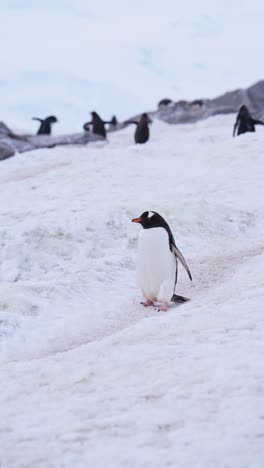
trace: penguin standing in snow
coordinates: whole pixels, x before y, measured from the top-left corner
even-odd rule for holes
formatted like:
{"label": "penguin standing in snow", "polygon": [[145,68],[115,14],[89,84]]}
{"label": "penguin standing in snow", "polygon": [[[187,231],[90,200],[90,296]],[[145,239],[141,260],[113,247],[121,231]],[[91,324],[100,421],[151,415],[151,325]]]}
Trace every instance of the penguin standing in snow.
{"label": "penguin standing in snow", "polygon": [[83,127],[85,131],[89,131],[89,125],[92,125],[92,131],[94,134],[102,136],[104,138],[106,138],[106,133],[105,124],[113,124],[113,117],[111,121],[103,121],[99,115],[94,111],[92,112],[91,113],[92,119],[91,121],[84,124]]}
{"label": "penguin standing in snow", "polygon": [[235,124],[233,130],[233,138],[236,134],[236,129],[237,131],[237,136],[244,133],[251,132],[255,132],[255,125],[264,125],[264,122],[260,120],[253,118],[246,105],[242,105],[239,110]]}
{"label": "penguin standing in snow", "polygon": [[152,121],[149,117],[147,113],[143,113],[141,116],[139,121],[134,121],[130,120],[125,122],[125,124],[129,124],[131,123],[136,125],[136,128],[134,138],[136,144],[142,144],[146,143],[149,139],[150,132],[149,131],[149,124],[153,122]]}
{"label": "penguin standing in snow", "polygon": [[140,303],[146,307],[153,305],[157,301],[159,304],[159,310],[166,311],[170,302],[179,303],[183,303],[189,299],[174,294],[177,281],[178,267],[178,261],[179,259],[187,272],[190,279],[192,281],[191,273],[183,256],[177,247],[171,230],[164,218],[155,211],[147,211],[131,221],[141,224],[143,228],[140,232],[138,240],[138,257],[137,270],[139,283],[142,293],[146,300]]}
{"label": "penguin standing in snow", "polygon": [[112,120],[111,118],[109,129],[115,129],[118,123],[118,121],[115,115],[113,115]]}

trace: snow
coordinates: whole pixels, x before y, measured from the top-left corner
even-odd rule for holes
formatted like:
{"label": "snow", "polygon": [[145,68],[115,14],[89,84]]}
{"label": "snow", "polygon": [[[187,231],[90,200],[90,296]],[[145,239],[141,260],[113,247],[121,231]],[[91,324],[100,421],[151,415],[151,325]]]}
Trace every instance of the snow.
{"label": "snow", "polygon": [[[138,468],[189,467],[206,468],[262,468],[264,453],[263,365],[264,337],[263,291],[264,229],[263,210],[263,156],[264,133],[261,128],[255,133],[231,138],[234,116],[220,116],[193,125],[171,126],[155,121],[151,127],[151,140],[145,145],[133,145],[133,126],[109,136],[108,142],[24,153],[1,163],[0,250],[1,370],[1,466],[11,468],[85,468]],[[157,210],[168,220],[180,249],[184,255],[193,275],[193,284],[180,266],[177,292],[190,298],[190,302],[164,313],[141,307],[135,272],[136,244],[139,228],[130,220],[145,210]]]}
{"label": "snow", "polygon": [[94,2],[83,0],[46,0],[40,3],[33,0],[11,0],[1,3],[0,8],[2,22],[0,31],[1,53],[0,57],[1,75],[0,97],[2,116],[11,127],[18,127],[35,132],[38,124],[30,118],[54,114],[60,119],[55,132],[78,132],[89,118],[89,111],[96,110],[107,120],[115,113],[121,120],[147,110],[155,109],[158,101],[167,97],[174,100],[185,99],[209,98],[237,88],[246,87],[263,78],[262,43],[260,39],[263,26],[264,4],[262,0],[243,1],[239,0],[208,0],[177,2],[170,0],[159,2],[136,0],[129,2],[118,0]]}

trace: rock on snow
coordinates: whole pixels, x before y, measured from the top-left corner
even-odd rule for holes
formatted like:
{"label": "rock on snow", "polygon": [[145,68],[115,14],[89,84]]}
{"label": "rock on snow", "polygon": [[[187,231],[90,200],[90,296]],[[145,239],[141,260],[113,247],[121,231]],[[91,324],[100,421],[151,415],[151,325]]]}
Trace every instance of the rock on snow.
{"label": "rock on snow", "polygon": [[[133,145],[133,127],[110,135],[109,142],[92,143],[86,147],[34,151],[2,162],[0,178],[2,193],[0,233],[1,237],[0,266],[1,356],[1,464],[9,468],[73,468],[146,468],[176,467],[183,468],[262,468],[264,456],[263,360],[264,342],[263,242],[264,153],[264,131],[231,139],[234,116],[220,116],[195,124],[173,127],[161,122],[153,122],[149,144],[138,146]],[[136,240],[139,227],[130,222],[131,218],[148,209],[157,210],[169,220],[179,247],[184,254],[193,274],[193,285],[181,269],[178,292],[191,298],[190,303],[163,314],[141,308],[135,273]]]}

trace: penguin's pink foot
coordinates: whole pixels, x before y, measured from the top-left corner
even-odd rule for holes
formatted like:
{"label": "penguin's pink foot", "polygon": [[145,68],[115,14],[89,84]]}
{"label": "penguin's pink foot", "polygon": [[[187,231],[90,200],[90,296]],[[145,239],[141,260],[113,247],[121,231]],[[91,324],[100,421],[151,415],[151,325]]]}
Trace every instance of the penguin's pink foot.
{"label": "penguin's pink foot", "polygon": [[139,303],[145,307],[151,306],[155,304],[151,301],[149,300],[145,301],[146,302],[143,301]]}
{"label": "penguin's pink foot", "polygon": [[166,302],[162,302],[162,304],[161,302],[159,306],[158,304],[158,311],[167,311],[169,307],[167,303]]}

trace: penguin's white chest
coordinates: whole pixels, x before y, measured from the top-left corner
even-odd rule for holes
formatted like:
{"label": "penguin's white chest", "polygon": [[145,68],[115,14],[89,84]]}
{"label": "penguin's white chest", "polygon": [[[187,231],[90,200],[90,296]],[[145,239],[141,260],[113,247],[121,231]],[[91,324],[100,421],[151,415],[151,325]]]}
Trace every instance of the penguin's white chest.
{"label": "penguin's white chest", "polygon": [[145,298],[154,301],[168,302],[171,300],[174,290],[176,267],[176,259],[174,254],[170,251],[168,233],[164,228],[153,228],[149,229],[141,229],[138,240],[138,254],[137,269],[139,285]]}

